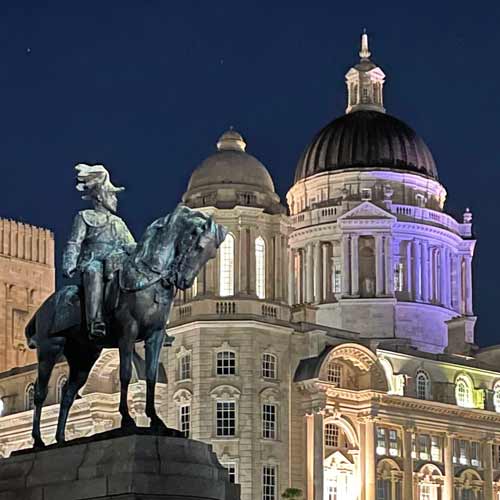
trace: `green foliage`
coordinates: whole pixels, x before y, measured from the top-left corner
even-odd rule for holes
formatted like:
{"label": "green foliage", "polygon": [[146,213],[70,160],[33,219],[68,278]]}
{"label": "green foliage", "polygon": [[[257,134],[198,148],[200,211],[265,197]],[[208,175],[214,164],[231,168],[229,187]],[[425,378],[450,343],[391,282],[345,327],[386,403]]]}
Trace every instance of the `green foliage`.
{"label": "green foliage", "polygon": [[302,498],[303,492],[301,489],[295,488],[288,488],[282,493],[281,497],[285,499],[294,499],[298,500]]}

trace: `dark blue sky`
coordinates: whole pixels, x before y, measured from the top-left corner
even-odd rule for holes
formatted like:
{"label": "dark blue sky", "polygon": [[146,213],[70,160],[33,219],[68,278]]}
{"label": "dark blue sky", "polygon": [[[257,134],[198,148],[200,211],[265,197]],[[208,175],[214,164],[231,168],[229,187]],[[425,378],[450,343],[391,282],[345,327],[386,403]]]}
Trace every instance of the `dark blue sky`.
{"label": "dark blue sky", "polygon": [[297,157],[315,133],[326,123],[345,111],[344,73],[356,61],[361,28],[369,30],[372,59],[386,71],[385,103],[388,112],[412,125],[430,146],[449,194],[447,210],[459,218],[467,205],[473,212],[478,245],[475,260],[475,294],[479,344],[500,343],[496,315],[500,269],[498,256],[499,236],[500,165],[498,116],[500,109],[499,84],[500,4],[492,0],[475,5],[463,2],[318,2],[152,1],[88,2],[2,2],[0,8],[0,215],[51,228],[56,234],[58,258],[74,213],[82,204],[74,187],[74,163],[99,162],[110,167],[114,183],[128,188],[121,198],[121,213],[138,237],[148,222],[172,209],[180,199],[193,168],[212,151],[219,135],[232,124],[247,138],[248,150],[268,166],[282,197],[291,184]]}

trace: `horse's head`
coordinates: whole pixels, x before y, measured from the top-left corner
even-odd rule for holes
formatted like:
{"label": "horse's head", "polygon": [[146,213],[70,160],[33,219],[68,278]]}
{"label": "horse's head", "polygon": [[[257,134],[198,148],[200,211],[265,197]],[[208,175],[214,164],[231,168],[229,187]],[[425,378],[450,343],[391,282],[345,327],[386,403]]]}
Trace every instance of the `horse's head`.
{"label": "horse's head", "polygon": [[172,214],[157,220],[148,227],[144,236],[137,246],[133,258],[136,268],[140,270],[139,276],[140,280],[134,282],[135,286],[139,287],[144,283],[150,282],[161,276],[165,281],[180,289],[185,289],[191,287],[197,274],[210,258],[215,257],[217,249],[225,238],[227,232],[224,227],[215,223],[211,217],[183,206],[179,205]]}
{"label": "horse's head", "polygon": [[181,207],[180,219],[178,223],[183,229],[178,238],[176,251],[177,255],[175,269],[173,269],[174,283],[176,287],[183,290],[191,287],[196,277],[201,269],[208,261],[216,256],[217,249],[226,237],[227,231],[224,227],[218,224],[209,216],[197,211],[194,211],[185,207]]}

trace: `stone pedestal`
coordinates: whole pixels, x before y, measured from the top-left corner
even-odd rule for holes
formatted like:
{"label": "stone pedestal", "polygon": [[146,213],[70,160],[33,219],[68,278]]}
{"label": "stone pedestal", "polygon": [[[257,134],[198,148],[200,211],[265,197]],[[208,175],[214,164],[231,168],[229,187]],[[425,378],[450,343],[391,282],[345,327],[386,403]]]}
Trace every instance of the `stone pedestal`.
{"label": "stone pedestal", "polygon": [[152,434],[142,429],[128,434],[117,430],[75,440],[62,445],[55,445],[39,450],[24,450],[0,461],[0,500],[196,500],[239,500],[239,487],[229,482],[227,473],[218,461],[210,445],[183,438]]}

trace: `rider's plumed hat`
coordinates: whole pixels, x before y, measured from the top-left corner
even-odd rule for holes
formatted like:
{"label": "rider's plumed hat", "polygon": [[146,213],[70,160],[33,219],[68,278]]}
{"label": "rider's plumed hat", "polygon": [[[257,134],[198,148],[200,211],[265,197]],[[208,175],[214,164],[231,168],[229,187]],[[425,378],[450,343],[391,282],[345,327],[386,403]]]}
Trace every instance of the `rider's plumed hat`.
{"label": "rider's plumed hat", "polygon": [[100,191],[106,191],[119,192],[124,190],[124,187],[116,187],[111,183],[109,173],[103,165],[95,165],[79,164],[74,167],[77,171],[77,178],[78,182],[76,188],[83,193],[82,197],[85,201],[94,198],[95,194]]}

